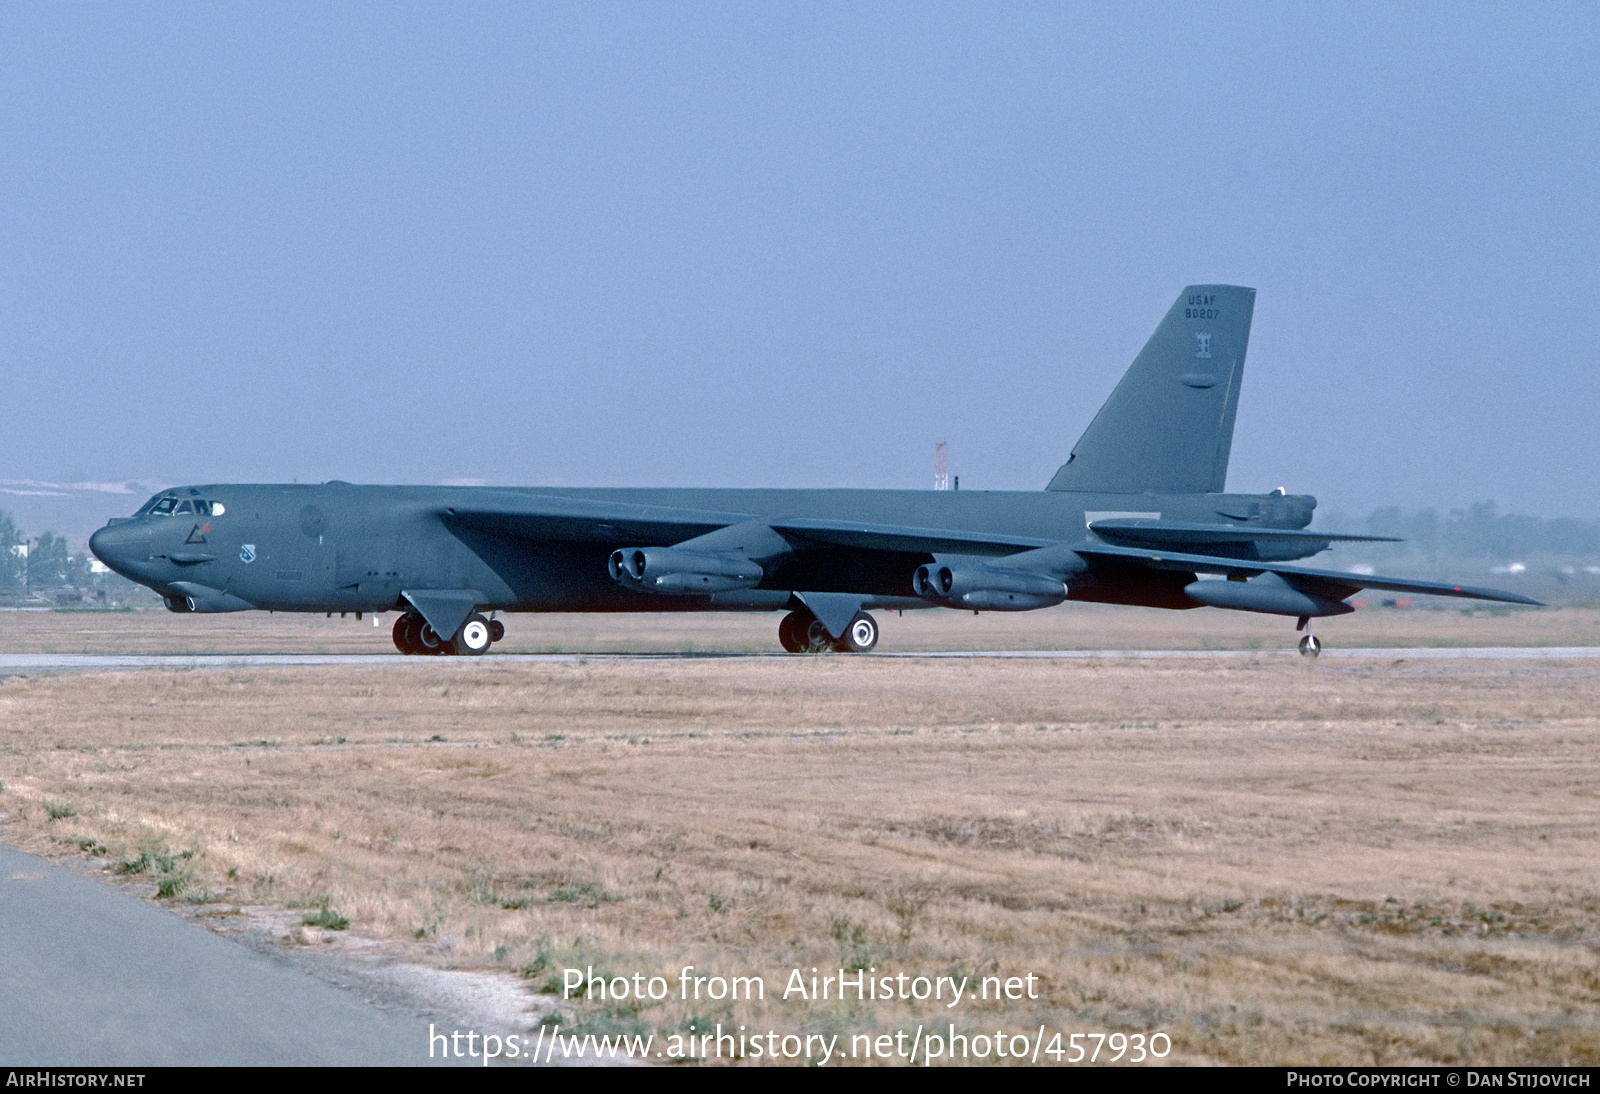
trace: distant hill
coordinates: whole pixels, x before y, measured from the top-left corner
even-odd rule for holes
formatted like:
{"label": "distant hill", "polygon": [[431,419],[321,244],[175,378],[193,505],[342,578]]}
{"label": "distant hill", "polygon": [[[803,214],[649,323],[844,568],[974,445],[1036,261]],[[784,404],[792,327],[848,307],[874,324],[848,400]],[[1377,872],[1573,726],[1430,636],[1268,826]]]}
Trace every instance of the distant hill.
{"label": "distant hill", "polygon": [[31,536],[48,531],[64,536],[73,552],[85,550],[90,535],[114,516],[129,516],[152,495],[169,484],[153,481],[55,483],[30,480],[0,479],[0,509],[9,512],[18,529]]}

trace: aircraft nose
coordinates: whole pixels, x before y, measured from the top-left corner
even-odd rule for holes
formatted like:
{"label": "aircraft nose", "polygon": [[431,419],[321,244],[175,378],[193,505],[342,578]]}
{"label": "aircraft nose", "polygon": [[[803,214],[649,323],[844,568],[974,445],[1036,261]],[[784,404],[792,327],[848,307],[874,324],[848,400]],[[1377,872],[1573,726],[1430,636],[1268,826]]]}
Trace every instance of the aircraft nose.
{"label": "aircraft nose", "polygon": [[110,568],[120,573],[125,572],[132,564],[143,561],[149,557],[150,531],[140,523],[130,521],[117,524],[108,524],[91,535],[89,543],[91,552]]}

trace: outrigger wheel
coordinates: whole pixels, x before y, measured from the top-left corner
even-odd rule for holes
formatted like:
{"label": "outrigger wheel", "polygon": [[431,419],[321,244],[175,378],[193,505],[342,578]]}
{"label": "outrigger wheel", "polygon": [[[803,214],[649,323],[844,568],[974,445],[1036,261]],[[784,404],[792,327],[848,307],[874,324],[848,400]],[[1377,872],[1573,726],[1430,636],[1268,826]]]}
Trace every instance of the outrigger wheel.
{"label": "outrigger wheel", "polygon": [[1306,632],[1299,642],[1299,652],[1304,657],[1315,659],[1320,653],[1322,645],[1312,632],[1309,625],[1312,618],[1308,615],[1301,615],[1297,621],[1296,630],[1305,630]]}

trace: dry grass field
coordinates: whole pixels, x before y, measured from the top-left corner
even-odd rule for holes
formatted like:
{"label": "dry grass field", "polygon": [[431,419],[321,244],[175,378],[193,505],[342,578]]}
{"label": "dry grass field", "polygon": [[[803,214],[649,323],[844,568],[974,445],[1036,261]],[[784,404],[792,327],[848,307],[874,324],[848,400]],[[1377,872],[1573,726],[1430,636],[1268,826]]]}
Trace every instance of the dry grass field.
{"label": "dry grass field", "polygon": [[[0,678],[0,837],[37,851],[127,865],[209,916],[262,904],[348,917],[349,931],[435,965],[520,971],[536,993],[569,965],[677,979],[679,969],[766,977],[765,1003],[572,1004],[541,996],[569,1028],[671,1030],[711,1024],[850,1035],[953,1022],[960,1031],[1168,1033],[1174,1061],[1230,1063],[1600,1063],[1600,673],[1592,662],[1242,659],[1215,661],[885,659],[829,657],[502,664],[492,659],[407,659],[376,666],[141,672]],[[190,617],[76,617],[14,614],[0,623],[0,649],[274,649],[310,633],[321,648],[384,648],[366,623],[223,617],[203,644]],[[1038,999],[939,1005],[777,999],[790,970],[868,967],[889,974],[1038,976]],[[1374,612],[1326,627],[1329,642],[1374,646],[1385,632],[1422,644],[1582,644],[1597,615],[1576,611],[1468,617],[1446,612]],[[1093,649],[1139,631],[1108,608],[1015,627]],[[646,622],[652,641],[689,634],[768,648],[772,618]],[[923,620],[885,620],[884,647],[934,641],[932,628],[971,621],[984,646],[1001,645],[995,616]],[[639,621],[587,621],[549,645],[602,649],[640,640]],[[1200,612],[1156,617],[1172,645],[1223,642],[1216,633],[1188,635]],[[551,637],[562,621],[514,619],[512,635],[536,632]],[[1281,620],[1260,638],[1281,647]]]}

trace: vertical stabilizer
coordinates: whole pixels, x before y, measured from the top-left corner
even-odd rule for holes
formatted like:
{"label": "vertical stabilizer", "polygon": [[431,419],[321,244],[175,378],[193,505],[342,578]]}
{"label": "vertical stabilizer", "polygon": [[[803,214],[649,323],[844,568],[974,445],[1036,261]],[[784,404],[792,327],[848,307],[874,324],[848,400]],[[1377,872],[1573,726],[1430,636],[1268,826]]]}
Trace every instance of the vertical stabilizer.
{"label": "vertical stabilizer", "polygon": [[1048,485],[1048,490],[1120,493],[1196,493],[1223,492],[1255,295],[1255,289],[1220,285],[1196,285],[1184,290]]}

